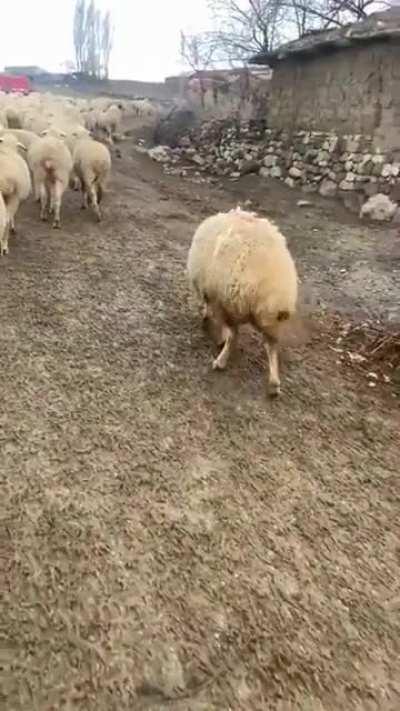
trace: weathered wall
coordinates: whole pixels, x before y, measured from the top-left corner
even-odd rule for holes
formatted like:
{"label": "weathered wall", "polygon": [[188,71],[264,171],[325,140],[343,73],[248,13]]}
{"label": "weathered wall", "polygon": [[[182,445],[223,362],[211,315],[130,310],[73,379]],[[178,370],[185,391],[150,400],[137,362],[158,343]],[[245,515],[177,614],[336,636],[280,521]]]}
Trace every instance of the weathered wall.
{"label": "weathered wall", "polygon": [[275,69],[271,83],[268,122],[272,129],[283,129],[290,132],[302,130],[334,131],[340,134],[372,135],[374,146],[386,150],[400,150],[400,45],[392,43],[383,43],[355,48],[351,48],[308,59],[295,57],[282,61]]}

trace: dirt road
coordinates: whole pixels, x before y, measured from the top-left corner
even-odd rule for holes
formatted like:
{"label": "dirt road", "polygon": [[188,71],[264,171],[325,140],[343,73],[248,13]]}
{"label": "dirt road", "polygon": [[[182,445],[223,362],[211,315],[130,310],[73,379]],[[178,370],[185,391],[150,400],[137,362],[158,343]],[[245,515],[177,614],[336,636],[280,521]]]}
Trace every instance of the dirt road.
{"label": "dirt road", "polygon": [[[388,711],[400,709],[399,458],[399,402],[390,386],[369,388],[366,378],[340,365],[324,329],[333,313],[397,319],[400,300],[400,242],[390,230],[365,228],[332,203],[315,201],[311,208],[297,208],[295,193],[251,178],[222,186],[199,185],[169,177],[126,144],[123,160],[117,161],[102,227],[78,209],[78,195],[70,194],[65,205],[63,230],[56,232],[37,221],[36,205],[23,208],[19,221],[20,232],[0,266],[0,394],[1,549],[3,670],[0,698],[8,711],[123,711],[162,710],[187,711],[270,710],[285,711]],[[284,355],[281,401],[270,402],[265,398],[263,353],[258,337],[244,331],[237,355],[224,375],[211,372],[211,348],[189,304],[184,268],[190,238],[200,218],[247,198],[274,218],[287,234],[302,277],[305,305],[318,317],[307,342],[296,342]]]}

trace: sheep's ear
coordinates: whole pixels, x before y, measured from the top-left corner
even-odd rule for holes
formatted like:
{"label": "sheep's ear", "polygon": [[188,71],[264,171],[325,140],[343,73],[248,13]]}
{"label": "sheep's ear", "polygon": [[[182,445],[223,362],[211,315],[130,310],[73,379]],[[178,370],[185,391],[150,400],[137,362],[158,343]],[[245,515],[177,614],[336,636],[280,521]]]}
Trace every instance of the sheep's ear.
{"label": "sheep's ear", "polygon": [[60,130],[59,135],[63,138],[67,137],[67,134],[65,132],[61,131]]}
{"label": "sheep's ear", "polygon": [[27,150],[26,146],[19,142],[17,143],[17,147],[26,152],[27,152]]}
{"label": "sheep's ear", "polygon": [[0,137],[0,143],[3,143],[4,141],[4,137]]}
{"label": "sheep's ear", "polygon": [[48,129],[44,129],[46,130],[41,131],[40,136],[44,136],[48,135]]}

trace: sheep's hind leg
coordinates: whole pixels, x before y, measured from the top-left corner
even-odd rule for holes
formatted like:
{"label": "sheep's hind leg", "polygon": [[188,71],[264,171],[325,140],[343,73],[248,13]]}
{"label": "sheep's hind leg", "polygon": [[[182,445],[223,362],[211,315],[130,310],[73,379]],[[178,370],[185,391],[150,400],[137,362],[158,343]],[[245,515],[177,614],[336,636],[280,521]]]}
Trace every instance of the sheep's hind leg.
{"label": "sheep's hind leg", "polygon": [[57,181],[53,187],[52,199],[53,215],[54,216],[53,223],[53,229],[59,229],[61,225],[61,207],[63,191],[62,184]]}
{"label": "sheep's hind leg", "polygon": [[47,191],[45,184],[41,184],[38,190],[39,194],[40,204],[40,218],[42,221],[46,221],[47,217],[48,194]]}
{"label": "sheep's hind leg", "polygon": [[278,397],[280,393],[279,360],[278,355],[278,341],[275,337],[267,336],[265,340],[265,348],[267,353],[269,370],[268,383],[268,394],[272,397]]}
{"label": "sheep's hind leg", "polygon": [[221,327],[221,339],[223,343],[222,349],[218,356],[213,362],[213,370],[224,370],[226,367],[235,341],[236,335],[236,330],[230,327],[224,323]]}
{"label": "sheep's hind leg", "polygon": [[8,255],[9,251],[8,244],[9,234],[10,230],[8,222],[5,227],[4,232],[2,236],[0,236],[0,256],[7,255]]}

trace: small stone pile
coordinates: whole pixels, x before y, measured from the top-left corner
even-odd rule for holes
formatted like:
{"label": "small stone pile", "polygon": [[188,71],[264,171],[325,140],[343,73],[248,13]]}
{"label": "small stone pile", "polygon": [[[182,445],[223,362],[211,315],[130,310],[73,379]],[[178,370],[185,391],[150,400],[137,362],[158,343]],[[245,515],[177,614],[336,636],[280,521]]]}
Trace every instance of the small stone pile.
{"label": "small stone pile", "polygon": [[[264,178],[275,178],[285,182],[288,186],[301,188],[306,192],[317,192],[325,197],[341,196],[345,198],[352,194],[358,201],[358,209],[373,196],[379,195],[386,196],[387,210],[380,210],[381,219],[391,219],[400,200],[400,162],[392,155],[383,153],[373,145],[372,137],[363,135],[341,136],[331,133],[301,131],[293,135],[280,131],[269,130],[261,120],[241,123],[237,120],[211,120],[188,132],[181,138],[177,147],[169,150],[169,160],[164,163],[164,171],[186,175],[188,171],[195,169],[198,176],[202,173],[221,177],[226,176],[236,180],[247,173],[257,173]],[[366,215],[368,210],[360,213]]]}

